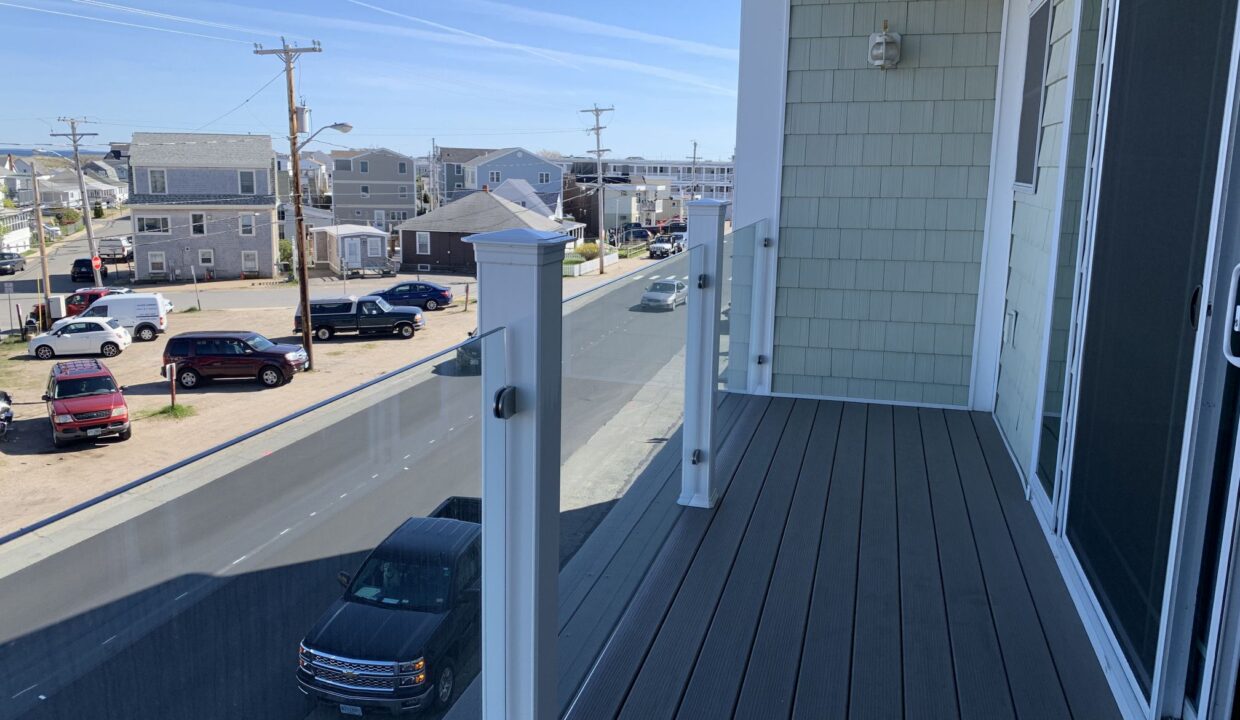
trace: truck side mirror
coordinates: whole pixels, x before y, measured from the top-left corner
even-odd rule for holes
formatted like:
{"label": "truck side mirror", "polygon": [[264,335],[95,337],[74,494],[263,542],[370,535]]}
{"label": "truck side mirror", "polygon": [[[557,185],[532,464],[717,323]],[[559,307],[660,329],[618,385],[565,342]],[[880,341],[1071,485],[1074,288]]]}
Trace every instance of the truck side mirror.
{"label": "truck side mirror", "polygon": [[47,394],[43,394],[41,398],[43,402],[47,402],[51,401],[51,397]]}
{"label": "truck side mirror", "polygon": [[338,581],[341,585],[346,588],[349,586],[351,579],[350,573],[344,571],[340,571],[337,576]]}

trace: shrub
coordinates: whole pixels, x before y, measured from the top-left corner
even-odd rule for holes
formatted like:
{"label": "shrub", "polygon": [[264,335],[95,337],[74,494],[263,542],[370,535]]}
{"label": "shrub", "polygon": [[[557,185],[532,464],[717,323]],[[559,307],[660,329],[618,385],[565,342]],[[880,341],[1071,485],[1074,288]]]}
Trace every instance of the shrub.
{"label": "shrub", "polygon": [[92,217],[96,219],[102,219],[104,216],[104,209],[100,203],[96,202],[93,206],[92,211]]}
{"label": "shrub", "polygon": [[593,243],[587,243],[578,246],[574,252],[585,260],[587,261],[597,259],[599,252],[599,248],[597,244]]}
{"label": "shrub", "polygon": [[285,239],[279,240],[279,261],[283,263],[290,263],[291,265],[293,254],[293,246],[291,240]]}
{"label": "shrub", "polygon": [[72,208],[63,208],[58,210],[54,213],[59,225],[70,225],[78,223],[81,219],[81,214],[76,210]]}

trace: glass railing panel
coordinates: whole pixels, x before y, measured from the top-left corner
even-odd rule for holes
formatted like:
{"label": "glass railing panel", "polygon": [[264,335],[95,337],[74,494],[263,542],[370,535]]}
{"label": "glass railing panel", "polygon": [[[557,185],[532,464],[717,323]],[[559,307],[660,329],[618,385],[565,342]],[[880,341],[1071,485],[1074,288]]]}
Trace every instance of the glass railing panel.
{"label": "glass railing panel", "polygon": [[724,242],[724,280],[722,286],[722,314],[719,325],[720,343],[720,376],[722,389],[744,392],[748,384],[747,373],[751,370],[749,361],[752,326],[752,310],[756,249],[765,238],[765,221],[735,229],[726,236]]}
{"label": "glass railing panel", "polygon": [[[504,332],[495,331],[372,381],[196,457],[58,521],[0,546],[0,718],[179,718],[216,717],[308,718],[356,714],[361,707],[411,708],[435,700],[447,668],[452,681],[443,699],[450,705],[478,672],[480,555],[474,550],[480,536],[481,397],[480,358],[504,353]],[[428,514],[451,519],[452,523],[428,523]],[[449,524],[457,541],[443,541]]]}

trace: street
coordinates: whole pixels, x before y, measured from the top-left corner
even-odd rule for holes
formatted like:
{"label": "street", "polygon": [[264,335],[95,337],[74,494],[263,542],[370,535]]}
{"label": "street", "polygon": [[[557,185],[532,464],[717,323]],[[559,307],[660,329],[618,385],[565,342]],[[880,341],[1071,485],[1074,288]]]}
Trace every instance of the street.
{"label": "street", "polygon": [[[127,513],[127,519],[63,550],[0,577],[0,718],[303,718],[314,709],[293,679],[297,641],[339,592],[336,571],[354,569],[366,552],[408,516],[426,514],[447,496],[479,493],[479,414],[483,406],[478,377],[457,375],[452,353],[309,415],[205,459],[177,473],[216,472],[219,477],[163,502],[120,497],[90,511],[106,528],[108,512]],[[590,449],[586,441],[684,348],[684,316],[680,313],[645,313],[635,307],[645,281],[635,278],[614,283],[570,304],[564,326],[563,460]],[[687,254],[650,266],[653,274],[682,277],[687,271]],[[643,437],[615,441],[656,442]]]}

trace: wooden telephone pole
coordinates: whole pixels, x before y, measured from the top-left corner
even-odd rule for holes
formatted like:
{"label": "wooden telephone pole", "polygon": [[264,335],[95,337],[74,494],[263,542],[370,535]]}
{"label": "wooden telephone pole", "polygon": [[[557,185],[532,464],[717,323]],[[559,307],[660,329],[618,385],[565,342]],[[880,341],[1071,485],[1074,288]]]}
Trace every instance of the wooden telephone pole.
{"label": "wooden telephone pole", "polygon": [[600,108],[595,104],[592,108],[579,111],[585,113],[592,113],[594,117],[594,126],[591,131],[596,137],[596,149],[589,152],[596,155],[597,165],[597,180],[596,184],[598,197],[599,211],[598,224],[598,259],[600,276],[605,273],[604,265],[606,252],[604,244],[606,240],[605,221],[605,198],[603,164],[603,155],[610,150],[601,147],[601,130],[606,128],[600,125],[601,113],[614,111],[614,107]]}
{"label": "wooden telephone pole", "polygon": [[256,44],[254,54],[259,55],[276,55],[284,62],[286,75],[291,172],[292,176],[292,201],[294,206],[297,262],[303,345],[306,351],[309,369],[316,367],[313,357],[312,341],[313,333],[310,308],[304,219],[303,217],[298,135],[298,109],[294,97],[294,65],[300,53],[321,53],[321,46],[317,40],[309,47],[290,46],[282,37],[282,47],[277,49],[265,49]]}
{"label": "wooden telephone pole", "polygon": [[60,117],[59,121],[70,124],[70,133],[51,133],[51,136],[68,138],[72,141],[74,161],[77,175],[82,207],[81,213],[87,235],[89,250],[92,262],[92,269],[96,287],[102,287],[102,283],[100,266],[96,264],[99,257],[98,250],[93,230],[92,211],[84,181],[84,175],[79,152],[79,143],[82,138],[96,136],[98,133],[82,133],[77,131],[77,124],[87,122],[83,119]]}

